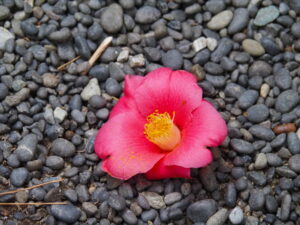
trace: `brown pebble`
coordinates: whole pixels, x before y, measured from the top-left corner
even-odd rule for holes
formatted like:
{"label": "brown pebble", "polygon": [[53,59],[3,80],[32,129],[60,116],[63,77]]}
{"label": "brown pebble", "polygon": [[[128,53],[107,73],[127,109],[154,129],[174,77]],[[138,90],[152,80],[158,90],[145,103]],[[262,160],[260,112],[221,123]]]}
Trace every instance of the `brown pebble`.
{"label": "brown pebble", "polygon": [[291,132],[295,132],[297,128],[296,127],[295,123],[284,123],[286,124],[281,124],[274,127],[273,130],[275,134],[287,133]]}

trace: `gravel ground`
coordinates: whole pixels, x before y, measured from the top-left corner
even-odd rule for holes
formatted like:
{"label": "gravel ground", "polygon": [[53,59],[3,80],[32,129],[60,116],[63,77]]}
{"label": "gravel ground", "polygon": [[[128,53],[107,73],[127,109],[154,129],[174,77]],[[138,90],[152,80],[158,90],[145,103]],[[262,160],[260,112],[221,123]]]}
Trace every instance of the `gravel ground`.
{"label": "gravel ground", "polygon": [[[92,0],[82,1],[52,0],[0,0],[0,189],[5,190],[31,186],[63,177],[63,182],[51,184],[34,189],[0,197],[0,202],[39,202],[68,201],[68,205],[0,207],[0,225],[31,224],[62,225],[66,224],[89,225],[124,224],[173,224],[218,225],[227,224],[268,225],[295,225],[300,224],[300,113],[300,81],[299,77],[300,49],[300,4],[298,0],[173,0],[167,1],[143,0]],[[122,95],[124,74],[143,74],[161,66],[192,71],[204,91],[204,95],[222,114],[228,125],[228,136],[221,147],[212,149],[215,161],[207,167],[193,170],[193,179],[167,179],[159,181],[148,181],[140,174],[126,182],[110,177],[100,169],[100,161],[93,151],[93,142],[97,131],[107,119],[116,99]],[[81,75],[83,62],[88,59],[106,36],[113,36],[113,42],[85,77]],[[77,56],[81,57],[61,72],[56,68]]]}

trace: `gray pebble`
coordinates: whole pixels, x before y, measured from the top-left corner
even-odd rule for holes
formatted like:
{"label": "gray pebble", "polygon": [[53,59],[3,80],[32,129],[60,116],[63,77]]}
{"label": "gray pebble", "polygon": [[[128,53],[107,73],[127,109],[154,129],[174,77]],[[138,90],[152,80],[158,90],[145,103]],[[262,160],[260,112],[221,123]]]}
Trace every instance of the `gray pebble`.
{"label": "gray pebble", "polygon": [[108,203],[110,207],[111,207],[117,211],[122,211],[126,206],[126,202],[124,198],[120,196],[113,194],[111,194],[108,199]]}
{"label": "gray pebble", "polygon": [[90,50],[86,39],[79,35],[74,38],[75,44],[76,45],[74,45],[77,50],[78,54],[83,58],[85,59],[89,59],[91,55],[91,51]]}
{"label": "gray pebble", "polygon": [[278,8],[272,5],[264,8],[261,8],[258,12],[255,18],[254,23],[257,26],[264,26],[269,23],[276,19],[279,15],[279,11]]}
{"label": "gray pebble", "polygon": [[82,124],[85,122],[85,118],[84,114],[80,111],[76,109],[74,109],[73,111],[72,109],[71,115],[72,119],[74,119],[77,123]]}
{"label": "gray pebble", "polygon": [[62,158],[58,156],[49,156],[48,158],[47,156],[46,162],[46,166],[52,169],[57,170],[62,169],[64,166],[64,162],[63,158]]}
{"label": "gray pebble", "polygon": [[299,154],[300,152],[300,141],[296,133],[292,132],[290,132],[287,137],[287,142],[289,151],[293,154]]}
{"label": "gray pebble", "polygon": [[0,21],[4,20],[10,16],[10,11],[8,7],[2,5],[1,7],[0,5]]}
{"label": "gray pebble", "polygon": [[257,91],[253,90],[248,90],[244,92],[238,99],[238,103],[240,108],[242,109],[246,109],[253,105],[256,101],[258,97],[258,95],[259,95]]}
{"label": "gray pebble", "polygon": [[214,172],[211,167],[207,166],[208,167],[200,168],[199,172],[199,176],[202,184],[203,184],[203,186],[207,191],[211,192],[215,191],[218,187],[218,183],[216,179],[216,176]]}
{"label": "gray pebble", "polygon": [[284,68],[281,69],[277,71],[276,72],[274,78],[275,76],[275,82],[278,87],[283,90],[289,89],[291,87],[292,83],[292,79],[288,70]]}
{"label": "gray pebble", "polygon": [[256,137],[260,139],[268,141],[272,141],[275,137],[275,136],[274,132],[270,129],[263,126],[257,125],[253,125],[255,126],[252,126],[249,130],[250,133]]}
{"label": "gray pebble", "polygon": [[228,33],[230,34],[234,34],[241,31],[248,25],[249,17],[249,13],[247,9],[243,8],[237,8],[234,12],[233,18],[228,28]]}
{"label": "gray pebble", "polygon": [[249,108],[248,107],[247,114],[248,114],[247,116],[248,120],[254,123],[259,123],[267,119],[269,115],[269,111],[268,107],[263,104],[257,104],[255,105],[254,105]]}
{"label": "gray pebble", "polygon": [[55,154],[62,157],[71,157],[75,155],[75,147],[72,143],[67,140],[62,138],[59,138],[53,141],[51,151]]}
{"label": "gray pebble", "polygon": [[255,211],[262,210],[264,206],[265,200],[265,196],[263,191],[258,189],[253,189],[250,193],[249,201],[249,205],[251,209]]}
{"label": "gray pebble", "polygon": [[157,212],[153,209],[149,209],[151,210],[144,211],[141,215],[142,220],[145,221],[145,222],[154,220],[157,215]]}
{"label": "gray pebble", "polygon": [[167,51],[167,53],[163,54],[162,58],[162,62],[164,66],[169,67],[175,70],[177,70],[181,68],[183,63],[183,59],[182,55],[178,50],[174,49],[172,50]]}
{"label": "gray pebble", "polygon": [[80,210],[76,207],[70,204],[66,205],[52,205],[51,208],[51,214],[57,219],[66,223],[75,223],[79,218],[81,214]]}
{"label": "gray pebble", "polygon": [[274,196],[270,195],[267,195],[265,200],[266,202],[265,201],[265,206],[268,211],[268,212],[272,213],[276,213],[278,206],[278,205],[277,201]]}
{"label": "gray pebble", "polygon": [[132,225],[137,224],[137,220],[138,222],[136,215],[130,210],[126,209],[122,214],[122,217],[126,223]]}
{"label": "gray pebble", "polygon": [[152,23],[156,21],[160,18],[161,14],[159,10],[151,6],[144,6],[140,8],[139,8],[136,13],[135,17],[135,21],[142,24]]}
{"label": "gray pebble", "polygon": [[276,110],[282,113],[288,112],[292,109],[299,103],[300,97],[298,93],[296,91],[292,90],[287,90],[283,92],[277,97],[275,105]]}
{"label": "gray pebble", "polygon": [[90,26],[87,31],[88,38],[95,41],[99,40],[102,36],[103,34],[103,30],[101,26],[97,23],[92,23],[94,24]]}
{"label": "gray pebble", "polygon": [[274,56],[280,53],[281,51],[280,47],[277,44],[273,38],[267,37],[262,37],[260,41],[260,42],[264,48],[266,52],[272,56]]}
{"label": "gray pebble", "polygon": [[239,153],[244,154],[250,154],[254,152],[254,148],[252,144],[244,140],[240,139],[232,139],[230,143],[233,149]]}
{"label": "gray pebble", "polygon": [[122,28],[123,24],[123,11],[121,7],[117,4],[111,4],[110,6],[103,10],[105,11],[102,13],[100,21],[101,21],[101,24],[104,30],[109,33],[116,33]]}
{"label": "gray pebble", "polygon": [[180,192],[174,192],[170,193],[166,195],[165,194],[164,201],[167,204],[165,205],[170,205],[180,200],[181,200],[182,196]]}
{"label": "gray pebble", "polygon": [[212,199],[205,199],[207,200],[203,200],[195,202],[188,207],[187,210],[187,217],[190,219],[195,223],[200,222],[206,222],[217,210],[217,203]]}
{"label": "gray pebble", "polygon": [[237,206],[233,209],[232,210],[229,215],[229,219],[231,223],[237,225],[235,224],[239,224],[243,221],[244,217],[242,209],[238,206]]}
{"label": "gray pebble", "polygon": [[228,83],[225,88],[225,92],[224,90],[226,96],[231,97],[238,99],[246,90],[241,86],[237,84],[233,83]]}
{"label": "gray pebble", "polygon": [[279,217],[281,220],[285,221],[289,218],[291,205],[292,203],[292,198],[290,194],[286,194],[283,198],[281,204],[281,208],[280,212]]}
{"label": "gray pebble", "polygon": [[294,171],[298,173],[300,172],[300,154],[295,154],[297,155],[293,155],[288,161],[288,164],[290,168]]}
{"label": "gray pebble", "polygon": [[26,168],[22,167],[14,169],[13,169],[10,175],[10,180],[13,186],[14,185],[16,187],[20,187],[24,185],[26,181],[29,174],[28,170]]}
{"label": "gray pebble", "polygon": [[231,40],[227,38],[222,38],[218,45],[217,49],[211,54],[211,60],[214,62],[219,63],[222,58],[223,57],[227,55],[232,50],[233,44],[232,40]]}
{"label": "gray pebble", "polygon": [[86,212],[88,216],[92,216],[95,215],[98,210],[98,207],[92,203],[90,202],[84,202],[82,205],[82,210],[83,208],[84,212]]}
{"label": "gray pebble", "polygon": [[236,204],[237,196],[237,192],[234,184],[233,183],[229,183],[227,186],[226,193],[225,191],[224,198],[225,202],[228,207],[234,207]]}
{"label": "gray pebble", "polygon": [[52,32],[48,35],[48,37],[51,41],[58,42],[62,42],[69,41],[71,38],[71,34],[72,36],[70,29],[66,28],[64,28],[58,31]]}
{"label": "gray pebble", "polygon": [[35,154],[38,141],[38,139],[36,135],[34,134],[29,134],[25,136],[24,136],[18,145],[18,146],[15,152],[17,154],[18,158],[21,162],[26,162],[32,160]]}
{"label": "gray pebble", "polygon": [[259,61],[255,61],[249,68],[249,72],[248,70],[249,76],[258,76],[265,77],[269,76],[272,72],[272,68],[268,63],[264,61],[258,60]]}
{"label": "gray pebble", "polygon": [[274,138],[270,144],[272,148],[278,148],[284,145],[284,144],[286,140],[286,136],[288,136],[284,133],[277,135],[275,139]]}
{"label": "gray pebble", "polygon": [[220,209],[214,214],[209,218],[206,224],[207,225],[223,225],[227,219],[228,217],[228,210],[226,208],[222,208]]}
{"label": "gray pebble", "polygon": [[112,78],[108,78],[105,83],[105,89],[108,94],[113,96],[117,97],[121,94],[122,90],[122,88],[120,84],[114,79]]}

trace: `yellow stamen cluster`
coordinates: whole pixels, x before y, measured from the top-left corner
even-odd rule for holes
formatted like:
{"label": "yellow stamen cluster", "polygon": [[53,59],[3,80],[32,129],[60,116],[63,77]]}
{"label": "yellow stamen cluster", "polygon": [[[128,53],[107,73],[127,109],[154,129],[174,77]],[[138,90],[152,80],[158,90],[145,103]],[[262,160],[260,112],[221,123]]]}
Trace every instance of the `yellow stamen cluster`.
{"label": "yellow stamen cluster", "polygon": [[160,113],[156,109],[152,114],[148,115],[147,119],[147,123],[145,125],[144,129],[144,133],[147,139],[153,143],[159,146],[161,149],[169,151],[173,150],[178,144],[180,140],[180,132],[176,125],[173,122],[175,114],[175,111],[173,114],[173,118],[170,117],[169,113],[165,112],[164,113]]}

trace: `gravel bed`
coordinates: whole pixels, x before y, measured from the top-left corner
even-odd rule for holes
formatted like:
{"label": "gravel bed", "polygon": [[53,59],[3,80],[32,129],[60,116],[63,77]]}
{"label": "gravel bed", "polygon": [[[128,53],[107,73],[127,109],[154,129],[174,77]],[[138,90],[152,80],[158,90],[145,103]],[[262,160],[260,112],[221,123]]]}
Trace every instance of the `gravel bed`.
{"label": "gravel bed", "polygon": [[[64,182],[50,184],[34,189],[0,197],[0,202],[16,202],[23,203],[68,201],[67,205],[0,207],[0,225],[34,224],[59,225],[69,224],[82,225],[134,224],[219,225],[225,224],[268,225],[300,225],[300,127],[300,69],[300,4],[298,0],[145,0],[79,0],[75,1],[59,0],[0,0],[0,187],[2,191],[30,186],[64,177]],[[226,120],[228,127],[228,136],[221,147],[213,148],[214,160],[208,167],[192,170],[193,179],[166,179],[158,181],[149,181],[141,174],[125,182],[111,177],[101,170],[101,162],[94,152],[93,144],[97,131],[107,119],[110,111],[122,93],[125,74],[143,75],[161,66],[192,71],[203,90],[204,97],[214,105]],[[85,76],[81,75],[83,66],[107,35],[113,37],[113,42]],[[56,68],[78,56],[81,57],[62,70]]]}

